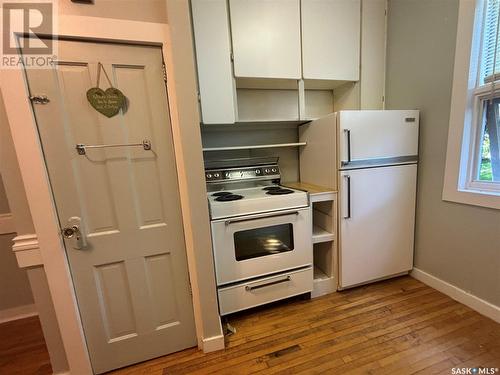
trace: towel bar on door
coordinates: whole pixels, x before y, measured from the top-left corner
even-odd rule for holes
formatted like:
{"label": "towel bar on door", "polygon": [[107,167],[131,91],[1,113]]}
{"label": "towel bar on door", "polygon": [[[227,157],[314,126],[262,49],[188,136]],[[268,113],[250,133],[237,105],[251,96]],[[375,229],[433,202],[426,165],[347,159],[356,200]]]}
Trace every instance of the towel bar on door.
{"label": "towel bar on door", "polygon": [[80,155],[85,155],[86,153],[86,149],[93,148],[100,148],[121,147],[127,147],[142,146],[144,150],[151,150],[151,141],[147,140],[143,140],[141,143],[123,144],[111,144],[93,145],[77,144],[76,147],[77,153]]}

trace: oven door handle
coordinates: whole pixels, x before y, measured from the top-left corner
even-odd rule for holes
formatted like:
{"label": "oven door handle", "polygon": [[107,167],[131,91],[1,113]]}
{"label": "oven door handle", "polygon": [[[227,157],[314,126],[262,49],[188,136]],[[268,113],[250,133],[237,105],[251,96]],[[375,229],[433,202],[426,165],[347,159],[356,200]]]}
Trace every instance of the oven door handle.
{"label": "oven door handle", "polygon": [[270,286],[282,283],[288,282],[291,280],[291,276],[287,276],[283,279],[277,280],[262,284],[254,286],[245,286],[245,290],[249,292],[255,290],[269,286]]}
{"label": "oven door handle", "polygon": [[290,211],[282,213],[275,214],[277,213],[273,213],[265,215],[260,215],[256,217],[237,219],[227,220],[225,221],[225,225],[227,226],[234,223],[250,221],[265,218],[277,217],[293,215],[298,215],[300,211]]}

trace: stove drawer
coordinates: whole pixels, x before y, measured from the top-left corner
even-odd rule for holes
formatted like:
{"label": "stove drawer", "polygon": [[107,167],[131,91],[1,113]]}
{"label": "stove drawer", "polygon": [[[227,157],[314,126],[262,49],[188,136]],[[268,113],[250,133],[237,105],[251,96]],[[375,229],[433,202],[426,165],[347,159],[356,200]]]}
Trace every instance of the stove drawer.
{"label": "stove drawer", "polygon": [[300,294],[311,292],[313,287],[313,271],[311,266],[307,268],[263,278],[249,282],[245,282],[232,286],[219,288],[218,291],[220,315],[224,315],[264,304]]}

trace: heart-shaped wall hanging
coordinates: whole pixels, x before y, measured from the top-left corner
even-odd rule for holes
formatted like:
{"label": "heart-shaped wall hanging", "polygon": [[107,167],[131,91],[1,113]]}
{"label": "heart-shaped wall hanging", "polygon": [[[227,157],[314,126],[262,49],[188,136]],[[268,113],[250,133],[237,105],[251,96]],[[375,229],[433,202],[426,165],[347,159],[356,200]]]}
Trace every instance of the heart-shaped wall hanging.
{"label": "heart-shaped wall hanging", "polygon": [[[96,87],[91,88],[86,92],[87,99],[91,106],[99,112],[109,118],[113,117],[119,113],[120,109],[124,107],[126,99],[123,93],[118,89],[112,86],[112,84],[102,64],[98,62],[97,81]],[[110,86],[107,90],[102,90],[99,86],[101,68],[104,73]]]}
{"label": "heart-shaped wall hanging", "polygon": [[114,116],[119,113],[125,102],[125,98],[122,92],[115,88],[111,87],[105,90],[105,91],[98,87],[94,87],[87,91],[87,99],[92,106],[94,108],[99,112],[109,118]]}

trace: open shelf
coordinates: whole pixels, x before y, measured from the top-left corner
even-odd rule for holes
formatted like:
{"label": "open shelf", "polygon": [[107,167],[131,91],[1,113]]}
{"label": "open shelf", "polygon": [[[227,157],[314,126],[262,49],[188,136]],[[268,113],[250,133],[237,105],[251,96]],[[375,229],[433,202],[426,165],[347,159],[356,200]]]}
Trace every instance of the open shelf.
{"label": "open shelf", "polygon": [[294,147],[305,146],[308,144],[305,142],[298,142],[294,143],[271,144],[257,145],[235,146],[216,147],[202,148],[203,152],[214,151],[223,151],[236,150],[259,149],[271,148]]}
{"label": "open shelf", "polygon": [[313,279],[316,280],[325,280],[331,278],[325,274],[322,270],[315,266],[313,268]]}
{"label": "open shelf", "polygon": [[334,235],[334,234],[329,232],[318,226],[314,225],[313,226],[313,232],[312,239],[313,243],[319,243],[333,241],[335,236]]}

